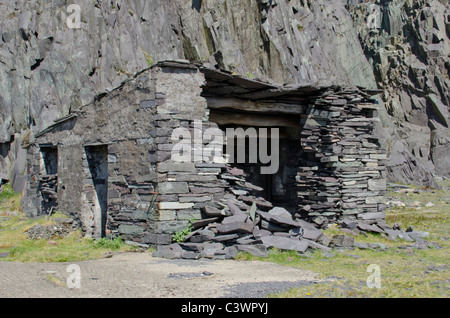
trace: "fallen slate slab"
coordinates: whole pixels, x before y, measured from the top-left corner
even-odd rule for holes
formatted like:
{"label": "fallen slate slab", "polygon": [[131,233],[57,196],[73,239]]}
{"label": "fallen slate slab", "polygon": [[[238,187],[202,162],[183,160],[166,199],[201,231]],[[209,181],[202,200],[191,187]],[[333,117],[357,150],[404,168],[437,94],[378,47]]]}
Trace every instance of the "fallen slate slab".
{"label": "fallen slate slab", "polygon": [[297,237],[302,238],[304,234],[304,229],[301,227],[296,227],[298,228],[293,228],[288,231],[289,234],[293,236],[299,236]]}
{"label": "fallen slate slab", "polygon": [[218,233],[225,234],[237,232],[252,233],[253,229],[253,224],[245,222],[231,222],[233,223],[228,223],[219,225],[217,228]]}
{"label": "fallen slate slab", "polygon": [[221,223],[224,224],[238,222],[246,222],[246,221],[248,218],[249,217],[245,214],[238,214],[234,215],[227,217],[224,218]]}
{"label": "fallen slate slab", "polygon": [[211,241],[218,242],[223,242],[232,240],[236,239],[240,237],[240,235],[236,233],[231,233],[233,234],[217,235],[212,238],[211,237]]}
{"label": "fallen slate slab", "polygon": [[261,198],[257,199],[251,197],[245,196],[240,196],[239,195],[238,200],[242,200],[243,202],[254,203],[258,206],[260,206],[264,208],[272,208],[273,206],[273,204]]}
{"label": "fallen slate slab", "polygon": [[213,223],[218,221],[222,218],[218,217],[215,217],[211,218],[203,219],[193,222],[192,224],[192,228],[195,230],[203,227],[211,223]]}
{"label": "fallen slate slab", "polygon": [[331,239],[329,237],[322,233],[322,235],[318,238],[316,242],[324,246],[329,246],[331,242]]}
{"label": "fallen slate slab", "polygon": [[359,249],[368,249],[370,248],[369,243],[358,242],[354,244],[356,245],[355,246]]}
{"label": "fallen slate slab", "polygon": [[386,228],[385,233],[388,237],[389,238],[395,240],[399,237],[398,236],[403,232],[399,230],[387,229]]}
{"label": "fallen slate slab", "polygon": [[186,242],[184,243],[179,243],[180,246],[184,249],[189,251],[200,252],[204,249],[204,247],[203,243],[196,243],[190,242]]}
{"label": "fallen slate slab", "polygon": [[265,229],[259,229],[258,225],[257,227],[256,225],[253,230],[253,236],[256,238],[260,238],[264,236],[268,236],[273,234],[269,231]]}
{"label": "fallen slate slab", "polygon": [[277,236],[266,236],[261,238],[261,242],[262,241],[264,246],[268,248],[273,247],[283,250],[292,250],[297,251],[301,253],[304,253],[307,249],[309,245],[307,241],[302,241],[298,239],[292,239],[287,237]]}
{"label": "fallen slate slab", "polygon": [[358,221],[357,224],[358,229],[359,229],[363,231],[373,232],[378,233],[384,233],[384,231],[378,227],[374,225],[370,225],[364,222]]}
{"label": "fallen slate slab", "polygon": [[185,237],[185,241],[188,241],[196,243],[200,243],[208,241],[214,237],[215,235],[215,233],[213,231],[204,229],[203,230],[199,230],[199,231],[195,233],[196,234],[192,236],[187,240]]}
{"label": "fallen slate slab", "polygon": [[268,253],[267,249],[264,245],[260,244],[256,244],[252,245],[235,245],[235,247],[239,250],[237,251],[241,251],[249,253],[254,256],[259,257],[268,257]]}
{"label": "fallen slate slab", "polygon": [[208,216],[215,217],[223,216],[223,212],[219,209],[215,207],[209,206],[205,206],[203,209],[204,211]]}
{"label": "fallen slate slab", "polygon": [[190,251],[186,251],[182,253],[181,256],[182,259],[199,259],[201,255],[201,254],[196,252]]}
{"label": "fallen slate slab", "polygon": [[225,258],[228,259],[233,259],[237,257],[238,253],[238,249],[234,246],[230,246],[225,248]]}
{"label": "fallen slate slab", "polygon": [[167,246],[158,246],[157,250],[152,253],[152,256],[155,257],[165,258],[172,259],[181,258],[182,254],[184,251],[179,244],[175,243]]}
{"label": "fallen slate slab", "polygon": [[268,210],[268,214],[275,216],[277,216],[285,218],[290,220],[293,221],[291,213],[289,212],[285,209],[281,207],[275,207],[269,211]]}
{"label": "fallen slate slab", "polygon": [[330,246],[334,247],[353,248],[355,245],[354,237],[345,235],[336,235],[332,237],[330,244]]}
{"label": "fallen slate slab", "polygon": [[291,216],[287,217],[284,215],[271,214],[268,212],[258,211],[257,213],[265,220],[269,222],[278,224],[282,226],[286,226],[291,228],[293,227],[295,228],[300,227],[300,224],[294,221],[293,221]]}
{"label": "fallen slate slab", "polygon": [[305,239],[301,239],[308,242],[309,246],[310,247],[314,249],[318,249],[322,251],[328,252],[332,252],[332,249],[328,247],[311,240]]}
{"label": "fallen slate slab", "polygon": [[398,238],[405,241],[414,242],[415,240],[406,233],[402,231],[401,232],[400,234],[399,232]]}
{"label": "fallen slate slab", "polygon": [[245,213],[230,199],[228,200],[227,201],[227,205],[232,215],[236,215],[243,214]]}
{"label": "fallen slate slab", "polygon": [[296,218],[295,221],[295,222],[299,224],[300,227],[304,228],[313,229],[313,230],[318,228],[313,224],[301,219]]}
{"label": "fallen slate slab", "polygon": [[319,229],[304,228],[303,230],[304,232],[302,237],[306,239],[312,240],[313,241],[317,241],[319,237],[323,234],[322,231],[318,230]]}
{"label": "fallen slate slab", "polygon": [[264,230],[271,232],[288,232],[289,230],[289,228],[283,227],[268,221],[264,220],[262,220],[261,223],[261,228]]}
{"label": "fallen slate slab", "polygon": [[429,232],[421,231],[411,231],[413,232],[408,232],[408,235],[414,237],[425,238],[429,237]]}

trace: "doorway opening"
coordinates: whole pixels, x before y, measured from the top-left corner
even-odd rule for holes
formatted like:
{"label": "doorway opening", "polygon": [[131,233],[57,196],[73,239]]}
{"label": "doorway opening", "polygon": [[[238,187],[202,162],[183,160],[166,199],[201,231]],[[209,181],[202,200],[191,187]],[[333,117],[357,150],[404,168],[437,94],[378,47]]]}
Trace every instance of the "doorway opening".
{"label": "doorway opening", "polygon": [[50,214],[57,209],[58,203],[57,197],[58,195],[58,151],[57,147],[51,146],[41,146],[40,150],[41,154],[41,174],[39,180],[39,188],[41,195],[42,199],[41,204],[41,214]]}
{"label": "doorway opening", "polygon": [[107,159],[108,149],[106,145],[99,145],[97,146],[86,146],[85,151],[88,169],[88,175],[85,181],[85,195],[86,201],[84,205],[88,210],[92,221],[91,226],[91,235],[95,238],[106,237],[107,209],[108,174],[108,161]]}
{"label": "doorway opening", "polygon": [[[296,179],[303,152],[299,141],[300,132],[300,128],[292,127],[269,127],[268,132],[272,128],[277,128],[279,132],[277,136],[262,136],[258,134],[256,138],[245,136],[245,161],[242,163],[242,156],[239,160],[238,145],[240,141],[243,145],[243,140],[239,141],[236,137],[234,143],[234,151],[228,154],[226,146],[223,152],[229,156],[229,161],[233,167],[243,170],[246,175],[246,180],[252,184],[264,189],[257,194],[277,206],[284,208],[293,214],[298,212],[297,184]],[[255,151],[260,151],[259,146],[265,143],[267,146],[267,155],[274,160],[278,160],[278,168],[272,173],[261,173],[261,168],[270,165],[261,161],[259,154],[255,154]],[[221,127],[225,132],[227,128],[236,128],[228,125]],[[245,127],[239,126],[245,129],[253,127]],[[274,147],[271,143],[276,143]],[[254,147],[256,143],[259,147]],[[240,152],[244,149],[241,147]],[[259,128],[254,128],[258,131]],[[255,163],[255,156],[257,159]],[[275,151],[275,153],[270,152]]]}

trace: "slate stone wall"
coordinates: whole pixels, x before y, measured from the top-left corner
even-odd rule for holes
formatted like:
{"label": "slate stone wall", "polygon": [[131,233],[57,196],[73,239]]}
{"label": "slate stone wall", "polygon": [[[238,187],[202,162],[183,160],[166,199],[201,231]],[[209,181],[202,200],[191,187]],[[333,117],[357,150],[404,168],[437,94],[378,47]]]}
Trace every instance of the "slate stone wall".
{"label": "slate stone wall", "polygon": [[380,219],[384,217],[384,204],[383,198],[386,188],[385,162],[386,154],[379,141],[374,135],[374,131],[379,122],[376,112],[376,106],[363,91],[356,89],[332,89],[311,101],[307,114],[302,116],[301,125],[301,142],[304,153],[304,160],[299,169],[297,177],[299,189],[298,195],[301,206],[300,211],[304,217],[315,218],[320,225],[322,218],[337,220],[343,217],[366,218]]}

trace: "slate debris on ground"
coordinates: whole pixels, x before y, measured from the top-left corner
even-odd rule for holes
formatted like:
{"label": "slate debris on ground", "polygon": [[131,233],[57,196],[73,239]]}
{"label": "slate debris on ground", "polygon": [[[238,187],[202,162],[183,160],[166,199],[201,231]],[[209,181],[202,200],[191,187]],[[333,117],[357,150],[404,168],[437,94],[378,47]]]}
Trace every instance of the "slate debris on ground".
{"label": "slate debris on ground", "polygon": [[192,224],[193,231],[185,237],[183,242],[158,247],[153,253],[154,257],[196,259],[202,258],[219,259],[233,259],[239,251],[247,252],[258,257],[267,257],[271,248],[295,251],[301,254],[305,253],[308,249],[317,249],[329,254],[333,249],[351,249],[355,248],[382,251],[386,250],[386,245],[379,243],[356,243],[354,237],[361,234],[370,233],[377,233],[393,240],[401,240],[417,243],[412,247],[423,248],[430,246],[425,239],[430,234],[426,232],[414,231],[412,227],[404,232],[398,225],[390,226],[375,212],[374,219],[370,219],[370,214],[366,214],[364,219],[343,218],[338,224],[344,234],[327,237],[316,223],[310,223],[293,215],[283,207],[276,206],[256,194],[262,189],[247,182],[242,170],[235,168],[229,168],[221,177],[229,182],[230,186],[223,200],[217,201],[212,205],[208,205],[203,208],[205,218]]}
{"label": "slate debris on ground", "polygon": [[55,221],[55,224],[45,225],[37,224],[30,228],[26,232],[28,239],[33,240],[43,239],[47,240],[51,240],[65,237],[72,231],[75,229],[74,223],[71,218],[56,218],[52,220]]}
{"label": "slate debris on ground", "polygon": [[312,224],[299,219],[295,219],[292,214],[282,207],[278,207],[256,194],[263,189],[246,181],[243,170],[229,167],[227,171],[220,176],[231,185],[223,200],[215,201],[214,205],[208,205],[203,208],[205,218],[192,223],[192,232],[185,237],[183,243],[176,243],[166,246],[158,246],[153,255],[157,257],[172,258],[203,258],[226,259],[234,258],[240,250],[261,257],[267,257],[269,249],[273,247],[283,250],[293,250],[303,254],[309,248],[319,248],[327,250],[330,239]]}

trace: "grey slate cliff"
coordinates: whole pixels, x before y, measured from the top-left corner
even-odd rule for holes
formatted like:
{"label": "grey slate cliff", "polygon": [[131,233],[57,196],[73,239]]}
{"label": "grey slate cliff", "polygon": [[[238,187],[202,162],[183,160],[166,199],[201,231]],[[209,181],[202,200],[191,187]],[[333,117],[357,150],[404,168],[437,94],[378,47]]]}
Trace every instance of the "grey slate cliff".
{"label": "grey slate cliff", "polygon": [[[0,177],[14,182],[16,190],[23,190],[25,153],[21,146],[30,142],[35,134],[50,125],[57,119],[93,101],[95,97],[120,85],[123,81],[157,61],[180,58],[281,84],[357,85],[385,90],[380,99],[386,110],[382,115],[383,127],[380,132],[388,147],[388,176],[391,181],[435,185],[432,173],[449,176],[448,90],[450,17],[448,1],[414,1],[408,0],[378,1],[242,0],[88,1],[23,1],[1,1],[0,6],[0,154]],[[68,28],[67,19],[73,12],[67,8],[75,2],[80,8],[80,28]]]}

